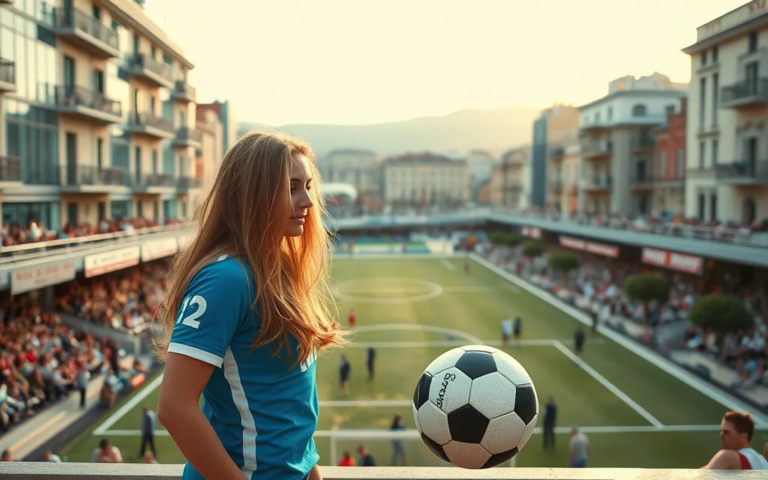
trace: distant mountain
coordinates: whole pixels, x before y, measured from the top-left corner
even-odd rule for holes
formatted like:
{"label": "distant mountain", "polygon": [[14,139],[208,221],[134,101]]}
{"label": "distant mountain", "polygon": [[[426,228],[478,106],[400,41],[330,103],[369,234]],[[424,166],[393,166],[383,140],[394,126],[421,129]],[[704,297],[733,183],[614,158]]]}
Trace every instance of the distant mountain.
{"label": "distant mountain", "polygon": [[[429,151],[445,153],[453,152],[462,154],[471,150],[482,150],[498,152],[526,143],[530,143],[532,138],[532,123],[539,114],[540,110],[528,108],[506,108],[491,111],[473,110],[464,110],[440,117],[423,117],[405,121],[367,125],[288,125],[276,128],[281,131],[303,138],[309,142],[318,155],[323,155],[336,148],[360,148],[372,150],[379,154],[393,154],[409,151]],[[239,125],[241,131],[260,127],[262,124],[244,122]]]}

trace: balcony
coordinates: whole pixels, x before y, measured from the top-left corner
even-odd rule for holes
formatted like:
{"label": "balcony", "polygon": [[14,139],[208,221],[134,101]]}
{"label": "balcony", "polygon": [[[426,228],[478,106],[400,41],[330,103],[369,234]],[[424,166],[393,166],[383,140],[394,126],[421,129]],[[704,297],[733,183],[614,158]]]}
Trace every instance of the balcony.
{"label": "balcony", "polygon": [[202,179],[197,177],[180,177],[178,180],[178,193],[185,194],[189,192],[189,190],[202,188]]}
{"label": "balcony", "polygon": [[736,161],[730,164],[717,164],[715,170],[718,181],[734,185],[738,185],[751,186],[749,185],[763,186],[768,185],[768,160]]}
{"label": "balcony", "polygon": [[129,58],[128,63],[128,68],[131,74],[139,79],[151,84],[156,87],[174,88],[173,70],[171,66],[161,61],[156,60],[147,54],[137,53]]}
{"label": "balcony", "polygon": [[594,159],[609,158],[613,150],[612,142],[608,141],[597,141],[595,142],[588,142],[582,145],[582,157],[585,159]]}
{"label": "balcony", "polygon": [[121,102],[108,98],[103,93],[94,91],[81,87],[70,85],[56,86],[55,91],[56,104],[60,113],[77,116],[82,119],[95,121],[108,124],[113,123],[118,123],[122,121],[122,109]]}
{"label": "balcony", "polygon": [[651,189],[654,184],[654,180],[652,176],[648,174],[634,174],[630,179],[630,185],[633,190],[642,190]]}
{"label": "balcony", "polygon": [[634,151],[640,151],[654,149],[655,145],[653,138],[647,137],[632,137],[630,144],[630,148]]}
{"label": "balcony", "polygon": [[152,195],[176,192],[176,177],[172,174],[156,174],[141,175],[141,174],[134,176],[133,189],[136,194],[150,194]]}
{"label": "balcony", "polygon": [[21,162],[21,158],[5,156],[0,156],[0,188],[7,187],[22,186]]}
{"label": "balcony", "polygon": [[173,144],[177,147],[191,147],[198,148],[202,146],[202,134],[199,132],[194,130],[187,127],[177,129],[176,136]]}
{"label": "balcony", "polygon": [[549,158],[552,160],[562,160],[565,156],[565,149],[562,147],[555,147],[549,150]]}
{"label": "balcony", "polygon": [[126,173],[124,169],[115,167],[111,167],[101,168],[97,166],[72,165],[61,167],[62,189],[63,192],[79,193],[106,193],[126,191]]}
{"label": "balcony", "polygon": [[558,179],[554,179],[549,181],[549,185],[550,189],[554,192],[558,192],[562,191],[564,187],[564,183],[562,180]]}
{"label": "balcony", "polygon": [[156,115],[150,112],[131,112],[128,123],[125,129],[137,135],[143,135],[159,139],[172,139],[175,137],[173,121]]}
{"label": "balcony", "polygon": [[1,58],[0,59],[0,92],[16,92],[15,62]]}
{"label": "balcony", "polygon": [[118,33],[100,22],[100,20],[80,10],[71,7],[65,9],[55,8],[54,30],[57,35],[80,48],[88,52],[94,57],[102,59],[116,58],[120,55]]}
{"label": "balcony", "polygon": [[196,89],[183,80],[178,80],[175,82],[175,86],[172,92],[172,96],[176,101],[188,103],[196,101]]}
{"label": "balcony", "polygon": [[612,176],[594,176],[589,178],[588,178],[583,181],[583,187],[585,191],[596,192],[610,190],[612,187]]}
{"label": "balcony", "polygon": [[682,172],[678,175],[676,175],[665,177],[656,177],[654,180],[654,187],[672,188],[677,187],[685,187],[685,176]]}
{"label": "balcony", "polygon": [[721,99],[721,107],[726,108],[747,108],[759,106],[765,106],[768,102],[768,78],[761,78],[756,81],[742,81],[722,88]]}

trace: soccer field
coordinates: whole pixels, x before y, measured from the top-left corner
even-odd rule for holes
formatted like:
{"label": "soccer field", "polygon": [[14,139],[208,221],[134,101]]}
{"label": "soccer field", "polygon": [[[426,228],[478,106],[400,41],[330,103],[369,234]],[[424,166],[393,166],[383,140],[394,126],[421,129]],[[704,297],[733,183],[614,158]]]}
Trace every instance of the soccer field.
{"label": "soccer field", "polygon": [[[516,459],[518,466],[566,466],[570,426],[577,425],[588,435],[592,448],[590,466],[621,467],[698,468],[719,448],[719,421],[727,407],[608,338],[590,334],[581,359],[572,352],[572,338],[579,321],[474,261],[468,274],[463,271],[464,257],[334,259],[333,278],[342,323],[346,325],[346,313],[353,306],[357,315],[357,330],[349,347],[325,354],[318,360],[318,384],[321,410],[316,441],[323,465],[338,462],[339,458],[331,459],[331,435],[352,435],[356,429],[387,430],[395,414],[402,415],[407,429],[415,429],[411,405],[414,387],[425,367],[441,353],[458,345],[482,343],[500,347],[500,319],[519,315],[523,321],[522,340],[502,348],[521,362],[533,380],[542,406],[552,394],[558,406],[558,432],[555,452],[543,452],[539,429]],[[87,461],[101,438],[108,438],[122,451],[125,461],[139,462],[141,407],[146,405],[155,410],[161,377],[157,376],[60,452],[69,461]],[[391,464],[391,440],[335,439],[337,455],[347,450],[354,454],[355,445],[365,443],[380,465]],[[409,465],[435,466],[444,464],[416,438],[406,440],[406,459]],[[184,458],[160,425],[156,443],[160,463],[184,463]],[[338,387],[338,364],[343,353],[353,365],[347,396],[343,397]],[[369,345],[377,349],[375,380],[368,381],[364,356]],[[759,452],[768,438],[764,425],[752,440]]]}

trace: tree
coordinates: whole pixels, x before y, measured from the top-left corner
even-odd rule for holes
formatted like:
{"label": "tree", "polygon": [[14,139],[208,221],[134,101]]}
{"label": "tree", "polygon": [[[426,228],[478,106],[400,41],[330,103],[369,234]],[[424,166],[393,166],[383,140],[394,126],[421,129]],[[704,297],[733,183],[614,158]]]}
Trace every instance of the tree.
{"label": "tree", "polygon": [[505,245],[506,243],[506,237],[509,235],[503,232],[491,232],[489,235],[489,240],[491,244],[496,245]]}
{"label": "tree", "polygon": [[741,299],[728,295],[706,295],[697,300],[689,311],[688,317],[691,324],[707,329],[711,329],[717,333],[719,339],[724,334],[740,330],[751,330],[754,326],[755,320],[754,316],[749,310]]}
{"label": "tree", "polygon": [[543,252],[543,248],[541,244],[536,242],[527,242],[523,247],[523,254],[525,257],[532,258],[540,256]]}
{"label": "tree", "polygon": [[648,308],[651,301],[665,302],[668,298],[669,294],[669,286],[666,280],[659,276],[652,274],[639,274],[629,277],[625,282],[623,288],[624,292],[631,300],[643,303],[643,312],[644,322],[648,324]]}
{"label": "tree", "polygon": [[579,268],[579,259],[573,253],[567,252],[558,252],[553,254],[549,257],[548,264],[552,270],[563,273],[567,280],[568,273]]}
{"label": "tree", "polygon": [[518,235],[512,234],[508,234],[506,240],[506,244],[507,246],[512,248],[516,247],[522,243],[522,239],[523,238]]}

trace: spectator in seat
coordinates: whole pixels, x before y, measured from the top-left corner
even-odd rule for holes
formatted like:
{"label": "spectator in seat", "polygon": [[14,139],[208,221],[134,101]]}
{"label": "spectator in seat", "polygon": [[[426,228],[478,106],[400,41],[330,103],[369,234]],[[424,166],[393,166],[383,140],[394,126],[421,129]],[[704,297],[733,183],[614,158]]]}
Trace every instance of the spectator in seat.
{"label": "spectator in seat", "polygon": [[92,452],[91,463],[122,463],[122,457],[119,449],[111,444],[111,442],[107,439],[102,439],[100,442],[99,447]]}

